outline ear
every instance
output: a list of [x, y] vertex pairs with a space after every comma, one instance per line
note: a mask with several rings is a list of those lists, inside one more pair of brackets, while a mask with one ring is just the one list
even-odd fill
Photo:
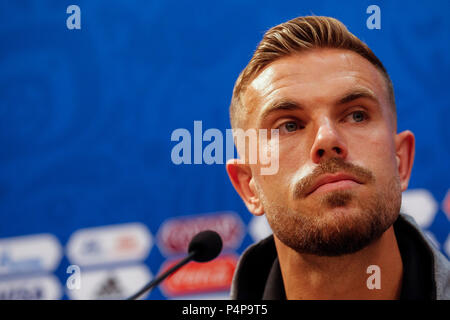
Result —
[[397, 167], [400, 179], [402, 191], [406, 190], [408, 186], [412, 168], [414, 159], [415, 149], [415, 139], [414, 135], [411, 131], [407, 130], [396, 135], [395, 139], [396, 149], [396, 153]]
[[241, 160], [237, 159], [231, 159], [227, 161], [226, 168], [227, 172], [232, 183], [235, 189], [240, 196], [251, 213], [257, 216], [264, 214], [264, 209], [261, 201], [257, 193], [254, 178], [250, 166], [247, 164], [243, 164]]

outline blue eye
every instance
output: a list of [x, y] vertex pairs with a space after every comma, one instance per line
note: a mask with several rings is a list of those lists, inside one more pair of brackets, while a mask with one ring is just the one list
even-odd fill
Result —
[[298, 127], [297, 123], [293, 122], [288, 122], [283, 125], [283, 126], [286, 130], [288, 132], [293, 132], [297, 130], [298, 128]]
[[356, 111], [352, 113], [352, 119], [356, 122], [361, 122], [365, 120], [367, 118], [365, 112], [361, 111]]

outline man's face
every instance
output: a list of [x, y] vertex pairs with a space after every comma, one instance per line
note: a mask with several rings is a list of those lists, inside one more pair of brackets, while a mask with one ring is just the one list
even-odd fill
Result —
[[247, 128], [266, 129], [279, 129], [279, 171], [273, 175], [260, 175], [259, 165], [250, 165], [254, 190], [261, 202], [274, 234], [281, 242], [299, 252], [329, 256], [339, 255], [358, 251], [377, 238], [392, 225], [398, 215], [401, 202], [401, 190], [407, 188], [401, 183], [398, 172], [399, 159], [396, 155], [396, 124], [391, 108], [385, 79], [371, 63], [357, 54], [347, 50], [327, 49], [318, 49], [279, 59], [268, 66], [253, 80], [244, 94], [243, 102], [248, 109]]

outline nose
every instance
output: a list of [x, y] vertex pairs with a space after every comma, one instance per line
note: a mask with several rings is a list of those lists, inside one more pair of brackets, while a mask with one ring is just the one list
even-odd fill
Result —
[[317, 131], [313, 145], [311, 149], [311, 158], [314, 163], [318, 163], [327, 159], [339, 157], [345, 159], [347, 156], [348, 150], [345, 142], [331, 122], [326, 120], [321, 123]]

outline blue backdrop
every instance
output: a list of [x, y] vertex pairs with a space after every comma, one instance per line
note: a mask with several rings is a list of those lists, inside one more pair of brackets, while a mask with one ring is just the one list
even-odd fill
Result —
[[[162, 231], [162, 225], [179, 236], [204, 224], [220, 229], [223, 234], [230, 237], [221, 266], [231, 273], [234, 261], [242, 250], [265, 233], [264, 222], [255, 222], [232, 187], [223, 165], [176, 165], [171, 162], [172, 133], [177, 127], [193, 131], [194, 121], [202, 120], [203, 130], [216, 127], [223, 132], [229, 127], [228, 108], [235, 79], [246, 64], [265, 31], [270, 27], [297, 16], [311, 14], [332, 16], [344, 22], [353, 33], [368, 44], [384, 63], [394, 83], [397, 101], [399, 130], [411, 129], [416, 135], [416, 157], [405, 208], [411, 211], [442, 252], [450, 255], [449, 222], [450, 211], [449, 170], [450, 144], [448, 82], [450, 71], [450, 1], [445, 1], [227, 1], [0, 1], [0, 239], [0, 298], [121, 298], [159, 272], [164, 263], [179, 256], [181, 249], [168, 250], [177, 243]], [[160, 299], [192, 296], [199, 297], [225, 297], [229, 278], [190, 283], [172, 281], [173, 287], [154, 290], [147, 298]], [[69, 289], [68, 265], [79, 265], [86, 276], [81, 289]], [[81, 8], [81, 29], [68, 30], [66, 8], [73, 3]], [[366, 8], [374, 3], [381, 8], [381, 29], [368, 30]], [[133, 288], [126, 288], [124, 277], [137, 278]], [[111, 241], [119, 241], [118, 247], [107, 247]], [[205, 272], [199, 267], [191, 272]], [[97, 283], [91, 289], [87, 283]]]

